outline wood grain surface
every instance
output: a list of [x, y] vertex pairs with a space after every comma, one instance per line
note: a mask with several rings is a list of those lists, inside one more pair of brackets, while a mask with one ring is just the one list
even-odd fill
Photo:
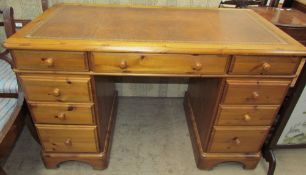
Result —
[[279, 107], [278, 105], [272, 106], [274, 105], [259, 105], [261, 106], [255, 105], [220, 105], [218, 113], [218, 118], [216, 122], [216, 125], [224, 125], [233, 126], [258, 125], [267, 126], [271, 125], [278, 111]]
[[95, 123], [94, 109], [94, 105], [91, 103], [41, 103], [43, 102], [38, 103], [31, 102], [29, 105], [34, 121], [39, 124], [81, 124], [90, 125]]
[[45, 76], [25, 75], [21, 75], [20, 77], [26, 94], [26, 98], [30, 101], [55, 102], [90, 102], [92, 99], [91, 95], [91, 91], [90, 78], [86, 76], [82, 77], [71, 76], [59, 75]]
[[190, 55], [168, 54], [141, 54], [119, 53], [101, 53], [94, 52], [90, 60], [92, 67], [93, 72], [103, 72], [110, 73], [114, 72], [133, 73], [144, 73], [173, 74], [222, 74], [226, 73], [228, 60], [228, 56], [208, 55]]
[[263, 80], [257, 79], [246, 79], [242, 80], [236, 79], [227, 79], [225, 87], [225, 93], [223, 97], [223, 104], [258, 104], [277, 105], [281, 104], [284, 98], [289, 87], [290, 81], [280, 80], [267, 79]]
[[70, 52], [48, 51], [31, 51], [19, 50], [15, 50], [13, 51], [14, 57], [14, 61], [16, 68], [26, 70], [45, 70], [60, 71], [58, 70], [67, 71], [88, 71], [88, 65], [86, 57], [88, 55], [84, 52]]
[[66, 126], [58, 125], [42, 125], [36, 124], [41, 143], [44, 151], [49, 152], [89, 152], [94, 153], [99, 151], [99, 148], [97, 138], [97, 133], [96, 126], [84, 126], [64, 125]]
[[209, 152], [226, 153], [226, 152], [235, 153], [259, 152], [261, 147], [268, 132], [269, 128], [265, 126], [261, 127], [257, 126], [249, 127], [245, 127], [241, 126], [237, 127], [215, 126], [213, 131], [209, 149]]

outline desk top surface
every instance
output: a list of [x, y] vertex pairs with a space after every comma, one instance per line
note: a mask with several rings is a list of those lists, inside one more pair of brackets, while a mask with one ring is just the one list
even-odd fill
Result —
[[203, 9], [140, 7], [108, 6], [95, 5], [65, 4], [61, 4], [53, 7], [48, 10], [19, 31], [5, 42], [5, 47], [13, 49], [36, 49], [59, 50], [97, 51], [128, 52], [179, 53], [183, 53], [232, 54], [275, 54], [306, 55], [306, 51], [304, 47], [286, 34], [251, 10], [225, 9]]

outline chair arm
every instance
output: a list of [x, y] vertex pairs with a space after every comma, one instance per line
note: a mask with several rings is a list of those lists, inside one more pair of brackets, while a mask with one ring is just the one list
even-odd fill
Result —
[[9, 52], [7, 49], [5, 50], [4, 51], [0, 53], [0, 59], [6, 61], [9, 65], [10, 63], [10, 65], [13, 69], [13, 61], [12, 63], [11, 59], [10, 59], [5, 55], [9, 54]]

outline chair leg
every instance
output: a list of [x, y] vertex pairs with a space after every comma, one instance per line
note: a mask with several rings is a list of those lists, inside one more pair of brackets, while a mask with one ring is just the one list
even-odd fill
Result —
[[36, 129], [33, 122], [31, 118], [31, 116], [27, 116], [25, 120], [26, 120], [25, 123], [26, 121], [26, 125], [31, 135], [38, 144], [40, 144], [40, 143], [37, 133]]
[[35, 127], [34, 123], [32, 119], [28, 108], [26, 104], [26, 102], [24, 102], [25, 104], [24, 103], [25, 111], [24, 109], [25, 113], [25, 123], [31, 135], [38, 144], [40, 144], [40, 142], [38, 136], [37, 131]]
[[0, 167], [0, 175], [7, 175], [1, 166]]
[[263, 152], [263, 156], [268, 163], [269, 161], [269, 167], [267, 175], [274, 175], [274, 173], [276, 166], [276, 160], [273, 150], [268, 148], [264, 148]]

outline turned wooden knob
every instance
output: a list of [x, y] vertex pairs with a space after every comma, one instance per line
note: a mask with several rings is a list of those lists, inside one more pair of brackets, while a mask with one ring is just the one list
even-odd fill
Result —
[[56, 97], [60, 96], [61, 92], [60, 94], [60, 89], [56, 88], [53, 90], [53, 95]]
[[262, 64], [262, 67], [264, 71], [269, 71], [271, 69], [271, 65], [268, 63], [266, 62]]
[[255, 99], [257, 99], [259, 97], [259, 93], [255, 91], [252, 93], [252, 97]]
[[202, 68], [203, 67], [201, 63], [200, 62], [196, 62], [193, 66], [193, 68], [192, 66], [193, 70], [200, 71]]
[[241, 142], [239, 138], [237, 137], [236, 137], [233, 139], [235, 144], [239, 145]]
[[250, 121], [251, 120], [251, 116], [249, 114], [245, 114], [244, 117], [245, 122], [246, 121]]
[[67, 139], [66, 139], [64, 143], [66, 143], [64, 144], [68, 146], [72, 145], [72, 142], [70, 138], [69, 138]]
[[44, 58], [43, 61], [48, 67], [50, 67], [54, 66], [54, 59], [52, 58]]
[[122, 69], [126, 69], [128, 66], [127, 61], [124, 60], [120, 62], [119, 67]]
[[58, 118], [60, 120], [65, 120], [66, 118], [66, 117], [65, 113], [61, 113], [55, 118]]

